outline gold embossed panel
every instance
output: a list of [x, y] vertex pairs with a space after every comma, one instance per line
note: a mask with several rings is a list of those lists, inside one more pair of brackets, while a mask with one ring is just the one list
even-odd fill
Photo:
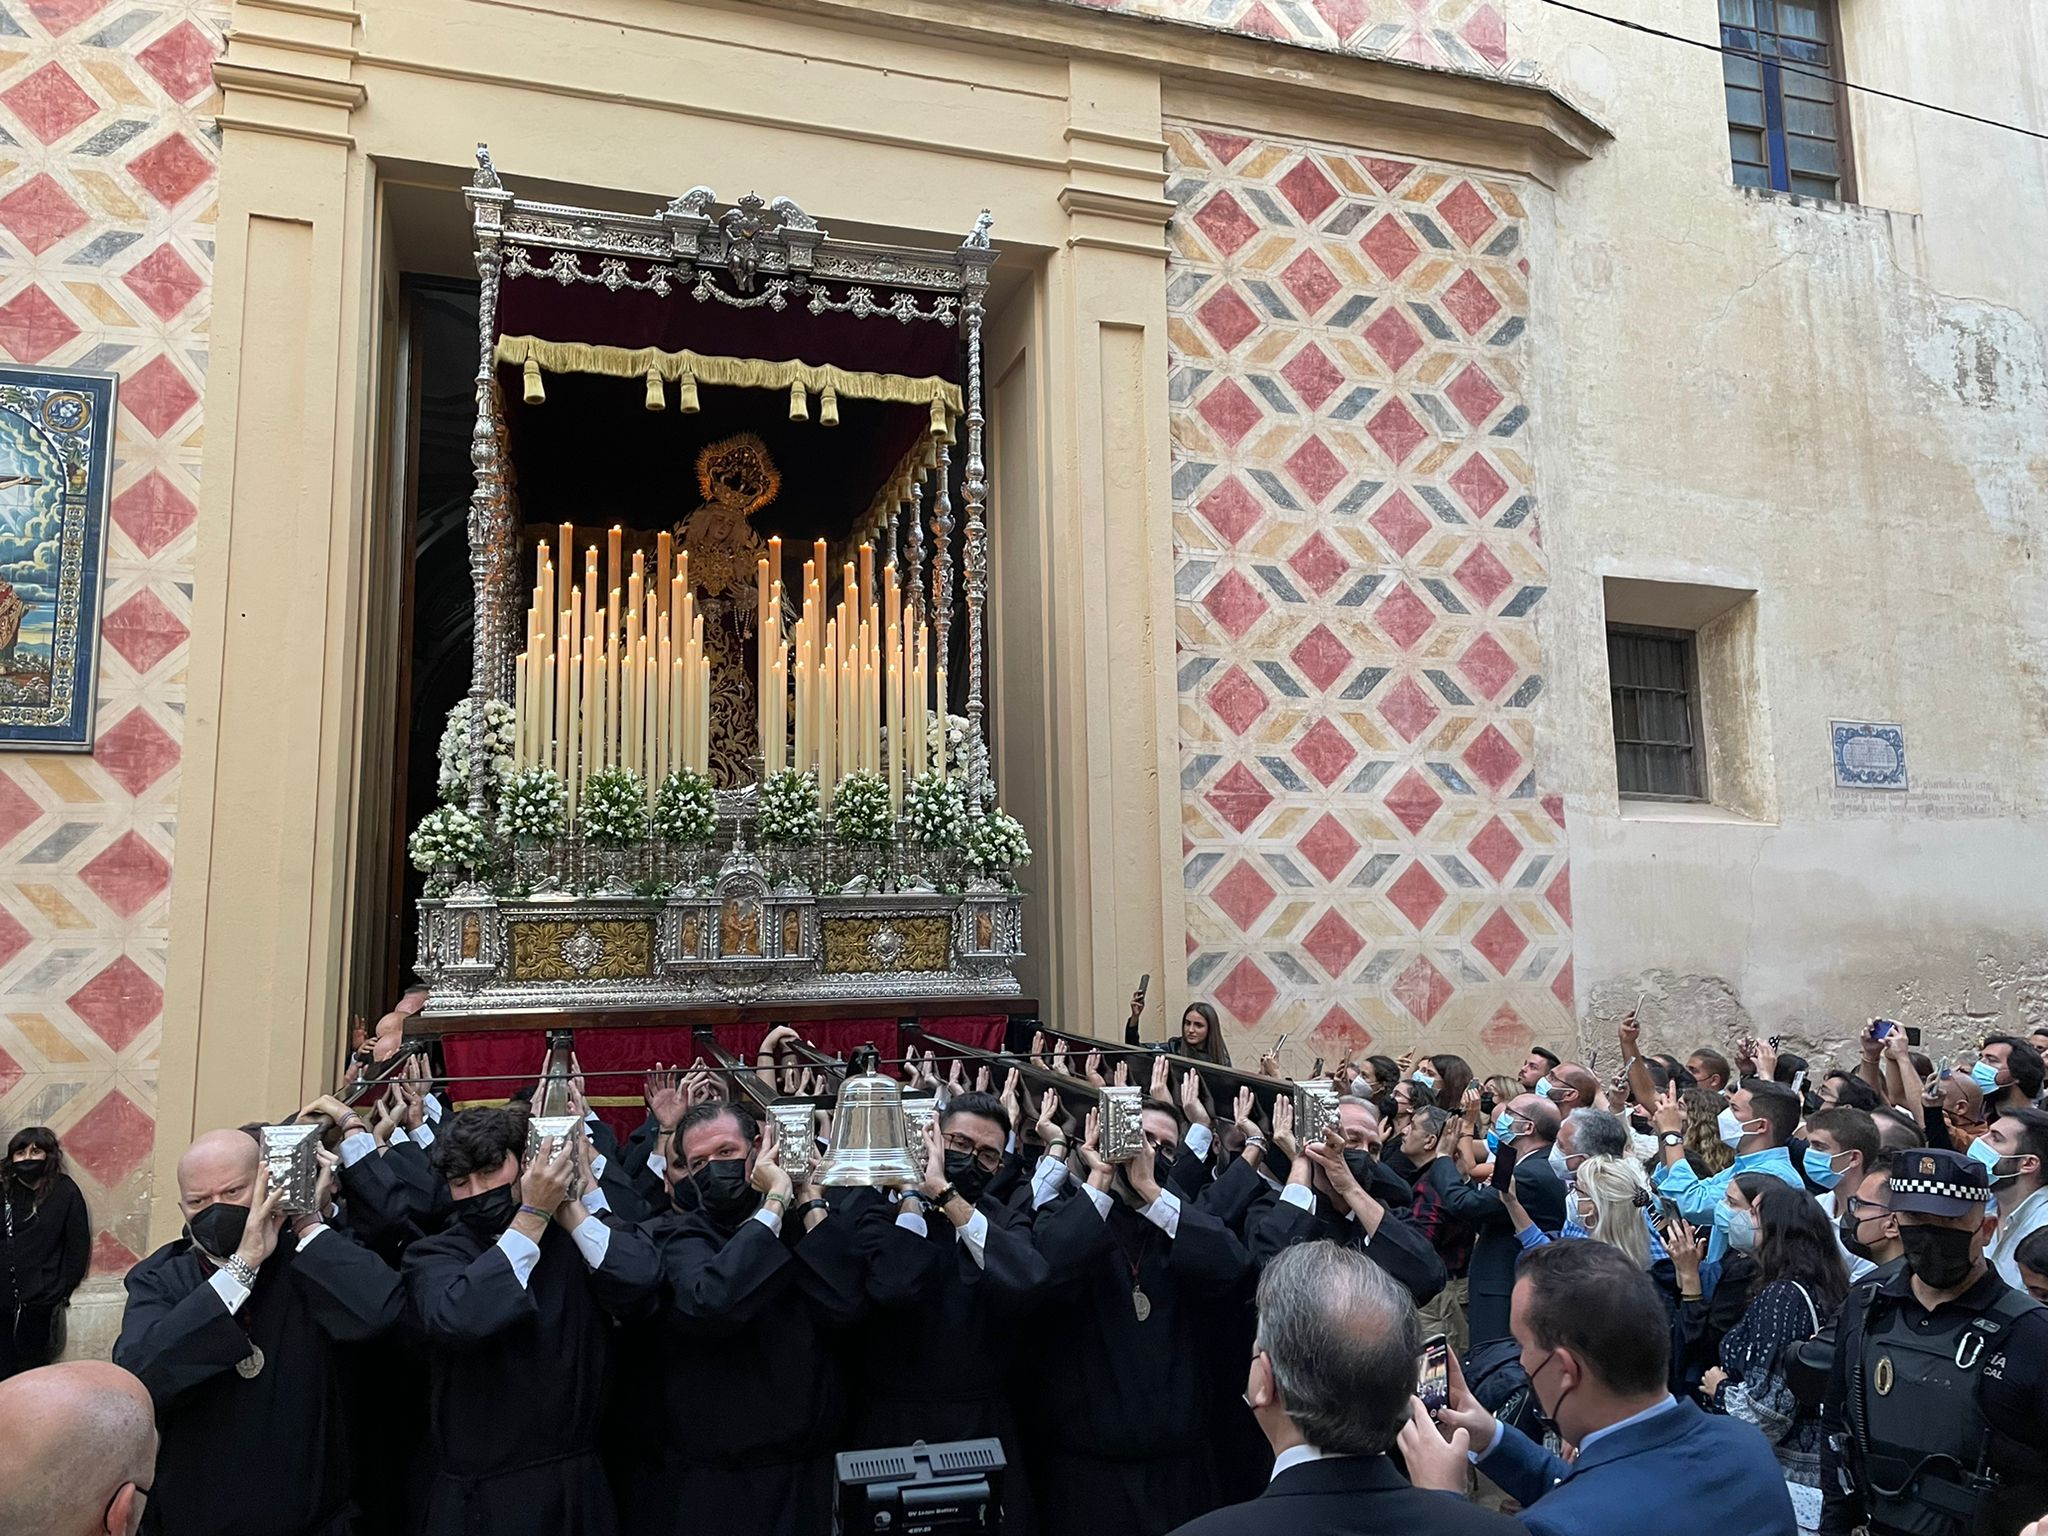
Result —
[[894, 971], [938, 972], [948, 969], [950, 921], [941, 915], [898, 918], [824, 918], [823, 923], [824, 970], [828, 973], [849, 974]]
[[629, 980], [653, 975], [654, 927], [652, 919], [612, 918], [583, 921], [577, 919], [518, 921], [509, 926], [509, 973], [514, 982], [559, 982]]

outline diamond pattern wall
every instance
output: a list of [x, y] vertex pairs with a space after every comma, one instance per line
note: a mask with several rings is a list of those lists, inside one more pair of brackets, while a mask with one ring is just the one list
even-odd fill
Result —
[[1222, 1006], [1237, 1055], [1249, 1059], [1289, 1030], [1288, 1063], [1417, 1044], [1502, 1064], [1534, 1038], [1566, 1034], [1572, 1002], [1569, 896], [1561, 802], [1541, 793], [1533, 768], [1534, 720], [1544, 681], [1533, 616], [1546, 584], [1521, 383], [1527, 294], [1523, 207], [1512, 185], [1442, 166], [1173, 124], [1169, 193], [1177, 203], [1169, 286], [1183, 833], [1190, 990]]
[[[1534, 62], [1518, 57], [1502, 8], [1509, 0], [1057, 0], [1064, 3], [1243, 34], [1303, 47], [1388, 59], [1430, 68], [1517, 78], [1535, 78]], [[1303, 172], [1303, 180], [1313, 182], [1313, 172]]]
[[95, 1268], [122, 1270], [145, 1244], [173, 837], [181, 749], [211, 272], [217, 147], [211, 67], [227, 21], [227, 4], [179, 0], [0, 0], [0, 357], [23, 363], [117, 370], [122, 379], [93, 755], [0, 754], [0, 1131], [48, 1123], [64, 1140], [96, 1221]]

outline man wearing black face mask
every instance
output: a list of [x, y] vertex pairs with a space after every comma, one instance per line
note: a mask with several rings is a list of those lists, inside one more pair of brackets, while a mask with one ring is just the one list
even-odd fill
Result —
[[[351, 1526], [350, 1459], [343, 1400], [344, 1348], [374, 1338], [396, 1323], [400, 1309], [399, 1278], [375, 1256], [313, 1214], [289, 1219], [281, 1209], [283, 1191], [269, 1189], [254, 1139], [233, 1129], [200, 1136], [180, 1159], [176, 1177], [188, 1234], [144, 1259], [126, 1277], [128, 1300], [113, 1360], [142, 1379], [155, 1404], [162, 1446], [141, 1529], [193, 1536], [344, 1536]], [[332, 1194], [334, 1159], [326, 1154], [315, 1209], [325, 1209]], [[260, 1492], [254, 1492], [248, 1475], [260, 1468]]]
[[1857, 1284], [1844, 1305], [1822, 1421], [1829, 1435], [1822, 1450], [1823, 1534], [1842, 1536], [1859, 1525], [1883, 1536], [1946, 1536], [1952, 1530], [2011, 1536], [2048, 1504], [2048, 1309], [2006, 1285], [1988, 1265], [1984, 1252], [1997, 1227], [1985, 1168], [1967, 1155], [1939, 1149], [1912, 1149], [1894, 1158], [1887, 1194], [1904, 1250], [1904, 1271]]
[[666, 1428], [660, 1465], [638, 1471], [624, 1495], [625, 1527], [640, 1536], [710, 1532], [726, 1536], [813, 1536], [831, 1527], [832, 1454], [840, 1445], [846, 1395], [835, 1336], [858, 1321], [866, 1308], [864, 1272], [849, 1215], [835, 1213], [847, 1195], [853, 1205], [880, 1197], [870, 1190], [837, 1191], [830, 1207], [814, 1185], [793, 1186], [772, 1133], [737, 1103], [694, 1106], [680, 1120], [666, 1171], [678, 1209], [648, 1224], [663, 1266], [657, 1349], [663, 1396], [653, 1410]]
[[[435, 1159], [453, 1200], [449, 1229], [409, 1245], [404, 1261], [408, 1329], [425, 1346], [430, 1372], [432, 1482], [419, 1528], [430, 1536], [460, 1536], [480, 1528], [510, 1536], [609, 1536], [616, 1528], [612, 1495], [599, 1458], [598, 1433], [615, 1319], [650, 1311], [659, 1284], [655, 1253], [644, 1233], [611, 1217], [604, 1193], [590, 1178], [590, 1143], [580, 1135], [569, 1145], [544, 1144], [530, 1166], [520, 1167], [526, 1133], [518, 1117], [501, 1109], [477, 1108], [451, 1116], [435, 1145]], [[580, 1173], [584, 1192], [579, 1200], [566, 1193]]]
[[[1036, 1308], [1048, 1281], [1047, 1265], [1031, 1243], [1029, 1215], [1006, 1206], [989, 1191], [992, 1177], [1001, 1168], [1010, 1126], [1005, 1108], [987, 1093], [955, 1093], [927, 1136], [923, 1181], [894, 1211], [882, 1200], [869, 1200], [856, 1221], [873, 1311], [858, 1332], [851, 1376], [855, 1387], [853, 1429], [843, 1449], [987, 1437], [1001, 1438], [1012, 1473], [1004, 1482], [1004, 1536], [1029, 1536], [1033, 1528], [1021, 1447], [1007, 1389], [1025, 1335], [1019, 1324]], [[959, 1362], [963, 1369], [933, 1372], [933, 1361]]]

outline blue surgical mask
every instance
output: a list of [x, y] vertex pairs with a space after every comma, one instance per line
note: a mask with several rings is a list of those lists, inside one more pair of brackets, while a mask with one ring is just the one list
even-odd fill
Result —
[[1842, 1180], [1843, 1172], [1835, 1167], [1836, 1157], [1847, 1158], [1851, 1153], [1829, 1154], [1810, 1146], [1804, 1151], [1803, 1160], [1806, 1175], [1823, 1189], [1833, 1189]]
[[1411, 1081], [1417, 1084], [1434, 1091], [1436, 1084], [1436, 1079], [1423, 1070], [1419, 1068], [1411, 1072]]
[[2000, 1070], [1996, 1064], [1980, 1059], [1971, 1066], [1969, 1075], [1972, 1081], [1988, 1096], [1996, 1094], [2002, 1085], [1998, 1081]]
[[1979, 1137], [1969, 1146], [1968, 1155], [1985, 1167], [1989, 1181], [1993, 1183], [2006, 1182], [2018, 1177], [2018, 1171], [2001, 1172], [2001, 1165], [2007, 1161], [2015, 1161], [2019, 1159], [2002, 1156], [1990, 1142], [1988, 1137]]
[[1536, 1096], [1547, 1098], [1551, 1097], [1553, 1092], [1553, 1083], [1546, 1073], [1531, 1090]]
[[1513, 1127], [1515, 1118], [1509, 1111], [1503, 1109], [1497, 1115], [1491, 1128], [1491, 1134], [1501, 1142], [1508, 1142], [1514, 1139]]
[[1755, 1217], [1752, 1211], [1725, 1206], [1724, 1228], [1730, 1248], [1740, 1252], [1752, 1252], [1756, 1246], [1757, 1232]]

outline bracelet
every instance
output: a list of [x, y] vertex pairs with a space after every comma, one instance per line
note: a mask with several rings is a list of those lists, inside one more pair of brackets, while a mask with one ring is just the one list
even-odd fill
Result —
[[1047, 1143], [1047, 1155], [1056, 1155], [1055, 1151], [1064, 1152], [1070, 1147], [1070, 1142], [1064, 1138], [1060, 1138]]
[[1247, 1138], [1245, 1145], [1247, 1150], [1255, 1148], [1264, 1151], [1270, 1149], [1270, 1143], [1266, 1137], [1259, 1135], [1254, 1135]]
[[786, 1193], [778, 1191], [768, 1193], [764, 1198], [764, 1203], [772, 1203], [779, 1202], [778, 1211], [786, 1215], [790, 1207], [792, 1197]]
[[232, 1255], [221, 1262], [220, 1268], [244, 1288], [252, 1290], [257, 1278], [257, 1271], [237, 1255]]
[[788, 1212], [789, 1215], [800, 1219], [814, 1210], [829, 1211], [829, 1204], [822, 1198], [812, 1198], [797, 1205]]
[[360, 1115], [352, 1113], [343, 1118], [339, 1127], [344, 1134], [350, 1134], [350, 1127], [354, 1126], [357, 1130], [367, 1129], [366, 1123]]
[[551, 1213], [544, 1209], [523, 1201], [519, 1208], [519, 1215], [531, 1214], [538, 1216], [545, 1220], [550, 1219]]
[[950, 1183], [927, 1202], [933, 1210], [941, 1208], [954, 1199], [960, 1197], [960, 1193], [956, 1187]]

